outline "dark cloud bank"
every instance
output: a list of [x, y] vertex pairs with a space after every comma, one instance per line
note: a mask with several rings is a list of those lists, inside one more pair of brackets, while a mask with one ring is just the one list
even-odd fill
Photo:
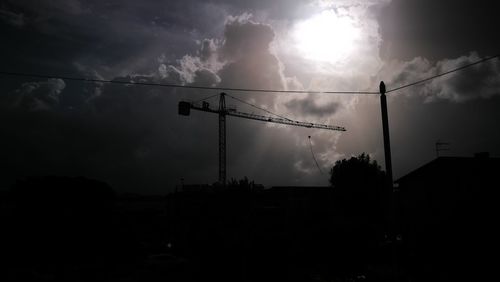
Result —
[[[211, 183], [216, 180], [217, 166], [217, 116], [204, 113], [194, 113], [188, 118], [177, 116], [177, 104], [181, 99], [206, 96], [215, 94], [164, 88], [138, 87], [109, 84], [65, 82], [51, 79], [46, 81], [40, 80], [30, 82], [12, 81], [12, 86], [4, 91], [2, 98], [2, 127], [7, 138], [2, 139], [3, 154], [2, 185], [7, 186], [15, 179], [30, 175], [83, 175], [107, 181], [122, 191], [133, 191], [147, 193], [164, 193], [170, 191], [183, 178], [189, 183]], [[145, 74], [136, 74], [114, 78], [119, 80], [200, 85], [216, 85], [281, 89], [285, 88], [280, 69], [280, 62], [269, 50], [269, 46], [275, 35], [270, 26], [253, 22], [244, 17], [228, 17], [224, 30], [223, 41], [203, 40], [195, 51], [172, 63], [166, 56], [161, 56]], [[258, 180], [279, 183], [294, 182], [293, 178], [286, 176], [286, 171], [292, 170], [295, 157], [293, 147], [275, 148], [276, 144], [286, 143], [284, 134], [277, 134], [265, 125], [230, 119], [228, 123], [230, 176], [240, 178], [245, 175]], [[105, 56], [89, 51], [92, 56], [89, 61], [63, 49], [62, 59], [44, 56], [33, 51], [30, 55], [56, 62], [77, 62], [70, 66], [59, 65], [61, 69], [98, 78], [115, 71], [93, 66], [94, 62]], [[69, 44], [63, 33], [55, 32], [56, 44]], [[113, 54], [119, 58], [130, 56], [137, 51], [128, 49], [129, 55]], [[31, 65], [34, 59], [26, 58], [20, 64]], [[20, 27], [11, 25], [8, 29], [13, 33]], [[71, 40], [84, 37], [76, 33]], [[266, 98], [259, 98], [255, 101], [273, 101]], [[37, 31], [37, 36], [47, 36], [41, 31]], [[102, 32], [97, 31], [97, 36], [105, 36]], [[94, 48], [97, 41], [89, 43]], [[271, 173], [266, 167], [275, 168]], [[51, 48], [42, 44], [41, 48]], [[129, 43], [123, 48], [130, 48]]]

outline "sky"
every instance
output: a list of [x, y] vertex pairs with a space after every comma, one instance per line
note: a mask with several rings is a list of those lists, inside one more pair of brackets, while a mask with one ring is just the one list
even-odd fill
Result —
[[[499, 18], [489, 1], [413, 0], [301, 0], [251, 1], [235, 0], [105, 1], [55, 0], [51, 1], [9, 0], [0, 3], [0, 26], [2, 37], [0, 48], [0, 71], [43, 74], [54, 78], [0, 76], [0, 160], [0, 189], [8, 189], [18, 178], [45, 175], [82, 176], [106, 181], [117, 191], [127, 193], [164, 194], [172, 191], [183, 181], [187, 184], [212, 184], [218, 179], [218, 118], [215, 114], [193, 111], [189, 117], [177, 115], [178, 101], [194, 101], [219, 94], [217, 90], [202, 90], [73, 81], [56, 77], [69, 76], [108, 80], [217, 87], [317, 91], [378, 91], [379, 82], [383, 80], [388, 90], [500, 53], [500, 39], [496, 34]], [[346, 127], [346, 133], [281, 125], [227, 117], [227, 161], [228, 179], [245, 177], [268, 186], [328, 186], [328, 172], [337, 160], [366, 152], [384, 167], [384, 157], [379, 95], [351, 95], [237, 92], [230, 90], [229, 95], [291, 119]], [[444, 156], [472, 156], [477, 152], [489, 152], [492, 157], [500, 157], [500, 63], [498, 59], [421, 84], [387, 94], [393, 167], [396, 179], [434, 159], [436, 141], [447, 142], [449, 150], [440, 152]], [[268, 114], [227, 97], [227, 103], [240, 111], [264, 115]], [[217, 97], [206, 101], [217, 106]], [[310, 145], [319, 165], [315, 164]]]

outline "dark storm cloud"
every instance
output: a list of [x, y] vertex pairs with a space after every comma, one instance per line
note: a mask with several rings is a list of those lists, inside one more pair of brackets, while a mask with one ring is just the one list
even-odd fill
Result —
[[[197, 179], [205, 183], [213, 181], [214, 177], [208, 177], [211, 167], [215, 173], [215, 156], [206, 146], [216, 145], [216, 131], [198, 119], [181, 119], [177, 114], [177, 104], [185, 93], [178, 93], [174, 90], [161, 90], [152, 88], [105, 84], [99, 87], [99, 93], [78, 109], [68, 110], [57, 107], [42, 109], [33, 109], [30, 103], [25, 108], [23, 103], [13, 104], [2, 108], [2, 125], [6, 137], [1, 142], [2, 148], [10, 148], [2, 153], [2, 158], [8, 166], [2, 172], [3, 182], [27, 175], [82, 175], [107, 181], [120, 191], [148, 193], [164, 193], [170, 191], [181, 177], [188, 179]], [[43, 93], [47, 96], [54, 92], [47, 87], [24, 85], [20, 90], [29, 94], [39, 90], [38, 97]], [[147, 82], [159, 82], [159, 77], [137, 76], [116, 79]], [[172, 81], [173, 75], [163, 81]], [[214, 142], [198, 142], [206, 139]], [[27, 100], [25, 94], [22, 101]], [[29, 97], [33, 101], [39, 101]]]
[[484, 56], [497, 54], [500, 49], [500, 38], [497, 34], [500, 23], [497, 9], [493, 8], [492, 2], [485, 0], [474, 1], [450, 0], [394, 0], [382, 9], [379, 18], [379, 30], [383, 41], [381, 46], [380, 53], [383, 58], [396, 58], [410, 60], [415, 57], [420, 56], [433, 60], [438, 60], [444, 58], [454, 58], [475, 51]]
[[3, 168], [3, 181], [7, 181], [28, 175], [86, 175], [104, 180], [123, 181], [130, 181], [127, 174], [122, 173], [134, 164], [128, 156], [134, 147], [135, 135], [140, 134], [121, 124], [114, 124], [110, 121], [75, 114], [58, 112], [28, 112], [16, 110], [2, 109], [2, 118], [9, 119], [1, 124], [8, 139], [2, 141], [2, 148], [9, 148], [7, 152], [3, 151], [2, 158], [7, 166]]
[[12, 25], [16, 27], [22, 27], [25, 23], [24, 15], [21, 13], [16, 13], [12, 11], [0, 9], [0, 20], [3, 21], [8, 24]]
[[11, 108], [19, 108], [27, 110], [49, 110], [59, 106], [60, 98], [59, 96], [66, 86], [65, 82], [61, 79], [49, 79], [45, 82], [35, 82], [23, 83], [20, 88], [6, 96], [5, 99], [1, 99], [4, 105]]
[[307, 116], [307, 115], [312, 116], [321, 117], [332, 116], [337, 110], [340, 106], [338, 102], [331, 102], [324, 104], [319, 104], [315, 101], [315, 97], [309, 96], [308, 98], [302, 99], [294, 99], [290, 101], [285, 104], [286, 107], [294, 112], [297, 112]]
[[[195, 52], [198, 48], [194, 42], [202, 36], [223, 30], [225, 12], [209, 3], [168, 1], [73, 1], [5, 1], [1, 7], [3, 23], [0, 27], [3, 37], [0, 55], [3, 70], [11, 71], [88, 77], [100, 79], [109, 79], [134, 73], [150, 73], [158, 67], [167, 67], [186, 54]], [[78, 109], [84, 103], [101, 91], [99, 87], [84, 87], [80, 84], [69, 83], [65, 92], [60, 97], [60, 106]], [[3, 88], [5, 93], [16, 91], [22, 83], [37, 83], [31, 79], [4, 79]], [[196, 75], [203, 82], [213, 79], [207, 71], [200, 70]], [[211, 46], [207, 46], [201, 52], [210, 52]], [[157, 66], [160, 59], [163, 65]]]
[[[2, 26], [1, 30], [8, 44], [2, 47], [4, 54], [17, 53], [16, 60], [8, 56], [2, 57], [2, 61], [10, 68], [38, 70], [50, 69], [56, 72], [78, 73], [79, 69], [73, 64], [80, 64], [97, 70], [108, 78], [136, 71], [146, 71], [156, 58], [162, 54], [171, 62], [196, 49], [192, 42], [199, 39], [218, 37], [224, 28], [224, 19], [230, 14], [240, 14], [250, 11], [276, 11], [284, 15], [300, 6], [307, 5], [306, 1], [246, 1], [205, 1], [199, 0], [177, 1], [83, 1], [76, 0], [64, 1], [38, 1], [23, 0], [19, 1], [6, 1], [1, 8], [0, 19], [10, 24]], [[30, 43], [37, 42], [36, 46]]]
[[[7, 44], [2, 47], [2, 59], [4, 67], [21, 71], [28, 70], [42, 72], [49, 69], [56, 73], [80, 73], [77, 65], [97, 70], [100, 74], [110, 78], [136, 71], [143, 71], [149, 68], [164, 51], [167, 60], [174, 61], [188, 52], [196, 50], [194, 40], [199, 38], [201, 33], [205, 36], [221, 31], [224, 23], [219, 20], [225, 17], [225, 13], [216, 7], [210, 8], [208, 3], [165, 1], [82, 1], [7, 1], [2, 8], [2, 15], [22, 15], [23, 26], [2, 25], [1, 30]], [[10, 56], [13, 52], [17, 56]]]
[[233, 14], [241, 14], [245, 12], [249, 12], [261, 16], [279, 20], [288, 20], [306, 17], [315, 11], [318, 11], [318, 7], [310, 4], [318, 2], [314, 0], [272, 0], [274, 1], [262, 0], [247, 1], [245, 0], [213, 0], [210, 2], [223, 5]]

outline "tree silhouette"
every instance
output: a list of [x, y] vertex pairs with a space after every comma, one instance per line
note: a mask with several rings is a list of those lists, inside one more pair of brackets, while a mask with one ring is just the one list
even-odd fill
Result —
[[245, 177], [239, 180], [237, 180], [233, 178], [229, 181], [227, 186], [230, 187], [235, 188], [250, 189], [259, 188], [260, 186], [261, 185], [256, 185], [254, 181], [250, 181], [245, 175]]
[[371, 265], [381, 261], [377, 249], [383, 238], [385, 227], [383, 197], [385, 174], [375, 160], [371, 160], [368, 154], [363, 153], [357, 156], [337, 161], [330, 171], [330, 183], [335, 191], [334, 204], [343, 215], [337, 225], [332, 239], [335, 243], [335, 260], [334, 264], [338, 267], [336, 271], [348, 276], [357, 273], [366, 273]]
[[335, 190], [339, 201], [347, 215], [362, 216], [372, 217], [382, 212], [382, 194], [384, 186], [385, 173], [381, 169], [381, 168], [375, 160], [371, 160], [368, 154], [363, 153], [358, 156], [340, 160], [335, 163], [330, 172], [330, 182]]

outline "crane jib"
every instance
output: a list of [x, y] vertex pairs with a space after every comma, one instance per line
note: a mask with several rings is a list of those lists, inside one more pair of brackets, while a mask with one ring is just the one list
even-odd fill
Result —
[[234, 109], [228, 109], [222, 110], [211, 108], [207, 102], [203, 102], [201, 106], [197, 105], [193, 102], [181, 101], [178, 107], [179, 114], [181, 115], [190, 116], [190, 109], [213, 113], [221, 114], [248, 119], [281, 124], [311, 128], [330, 130], [339, 131], [347, 131], [344, 127], [321, 124], [316, 124], [314, 123], [297, 121], [289, 119], [259, 115], [251, 113], [239, 112]]

